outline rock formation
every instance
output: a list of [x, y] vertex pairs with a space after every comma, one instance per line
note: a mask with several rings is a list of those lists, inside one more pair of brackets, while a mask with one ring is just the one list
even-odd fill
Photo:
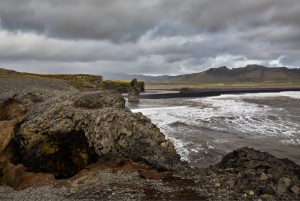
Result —
[[241, 148], [225, 156], [219, 164], [216, 166], [221, 169], [230, 169], [235, 170], [238, 174], [234, 177], [232, 177], [234, 185], [237, 191], [245, 193], [250, 190], [256, 195], [269, 196], [280, 196], [287, 193], [293, 193], [299, 196], [300, 180], [300, 167], [296, 164], [288, 159], [279, 159], [265, 152], [261, 152], [250, 148]]
[[248, 148], [241, 148], [225, 156], [220, 163], [208, 168], [191, 168], [185, 163], [181, 161], [172, 144], [148, 118], [139, 113], [132, 113], [125, 105], [125, 100], [120, 94], [110, 91], [93, 91], [87, 92], [79, 91], [65, 82], [46, 78], [28, 78], [0, 79], [0, 200], [118, 200], [122, 199], [141, 200], [294, 200], [300, 199], [300, 166], [287, 159], [279, 159], [267, 153]]
[[[38, 116], [36, 111], [31, 111], [25, 122], [21, 125], [16, 136], [16, 142], [19, 146], [22, 163], [34, 171], [38, 170], [44, 172], [53, 172], [57, 175], [61, 174], [66, 167], [66, 177], [71, 167], [79, 169], [70, 173], [70, 176], [77, 172], [95, 158], [95, 154], [99, 157], [115, 157], [122, 156], [130, 158], [137, 161], [141, 161], [159, 168], [172, 168], [179, 162], [179, 158], [174, 149], [173, 144], [165, 139], [163, 135], [156, 126], [152, 124], [148, 118], [144, 117], [141, 113], [137, 114], [133, 114], [129, 109], [125, 108], [125, 101], [119, 94], [110, 92], [86, 92], [62, 96], [55, 102], [46, 106], [41, 105], [42, 110], [38, 110]], [[87, 144], [78, 144], [78, 142]], [[46, 159], [49, 155], [50, 159]]]
[[130, 84], [131, 85], [128, 93], [128, 101], [131, 103], [139, 103], [139, 97], [140, 91], [137, 85], [137, 79], [133, 79]]
[[[52, 97], [53, 91], [49, 90], [43, 94], [36, 94], [36, 91], [28, 93], [25, 88], [24, 93], [6, 95], [0, 104], [0, 112], [1, 110], [0, 123], [1, 127], [0, 132], [1, 141], [0, 146], [2, 154], [2, 170], [5, 165], [4, 161], [16, 164], [22, 164], [30, 171], [52, 173], [58, 178], [67, 178], [77, 173], [87, 165], [97, 161], [99, 159], [116, 159], [122, 157], [127, 158], [147, 164], [157, 169], [173, 169], [181, 163], [179, 155], [176, 152], [172, 143], [166, 139], [157, 127], [151, 123], [151, 121], [140, 113], [135, 114], [125, 107], [125, 100], [120, 94], [109, 91], [90, 92], [68, 91], [61, 90]], [[12, 150], [9, 156], [5, 155], [6, 150]]]

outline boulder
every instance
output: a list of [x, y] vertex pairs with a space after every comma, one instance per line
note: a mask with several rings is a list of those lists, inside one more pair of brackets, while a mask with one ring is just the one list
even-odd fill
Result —
[[109, 91], [102, 91], [100, 92], [87, 92], [63, 93], [46, 101], [36, 104], [27, 111], [26, 117], [18, 127], [5, 133], [8, 138], [6, 141], [5, 146], [10, 142], [10, 149], [14, 150], [12, 162], [16, 164], [22, 164], [30, 171], [52, 173], [58, 178], [67, 178], [77, 173], [83, 168], [89, 164], [101, 159], [110, 160], [115, 160], [116, 158], [123, 157], [147, 164], [158, 170], [167, 169], [173, 169], [181, 164], [179, 155], [177, 154], [171, 141], [165, 139], [165, 137], [155, 125], [146, 117], [139, 113], [132, 113], [129, 109], [125, 107], [125, 100], [120, 94]]

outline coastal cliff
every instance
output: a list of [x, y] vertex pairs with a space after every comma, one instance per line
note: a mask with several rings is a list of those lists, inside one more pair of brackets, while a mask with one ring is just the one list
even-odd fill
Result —
[[294, 200], [299, 199], [300, 187], [300, 166], [287, 159], [279, 159], [269, 154], [248, 148], [242, 148], [228, 154], [217, 164], [208, 168], [192, 168], [186, 163], [181, 161], [173, 145], [149, 119], [140, 113], [132, 113], [125, 105], [125, 100], [120, 94], [110, 91], [80, 91], [67, 81], [46, 77], [21, 77], [13, 79], [9, 76], [0, 80], [0, 200], [151, 200], [283, 200]]

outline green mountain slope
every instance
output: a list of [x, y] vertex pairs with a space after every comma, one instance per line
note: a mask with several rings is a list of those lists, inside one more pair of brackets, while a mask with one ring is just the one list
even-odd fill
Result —
[[257, 65], [250, 65], [240, 68], [236, 68], [230, 69], [224, 66], [217, 68], [212, 68], [203, 72], [190, 74], [181, 75], [169, 77], [165, 82], [178, 83], [226, 83], [249, 82], [300, 82], [300, 69], [290, 69], [285, 67], [271, 68], [263, 66]]

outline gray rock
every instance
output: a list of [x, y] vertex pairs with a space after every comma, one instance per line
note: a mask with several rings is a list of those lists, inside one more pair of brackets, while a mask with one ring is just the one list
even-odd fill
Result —
[[128, 101], [131, 103], [139, 103], [140, 99], [139, 101], [140, 97], [139, 99], [140, 90], [138, 86], [137, 85], [137, 80], [135, 79], [133, 79], [130, 84], [130, 88], [128, 94]]
[[292, 181], [291, 179], [286, 177], [282, 177], [282, 179], [281, 177], [277, 183], [276, 190], [277, 190], [277, 194], [281, 195], [282, 194], [286, 192], [287, 192], [287, 191], [290, 186]]
[[54, 173], [58, 177], [65, 177], [72, 176], [85, 166], [99, 158], [113, 158], [124, 157], [147, 164], [158, 169], [174, 169], [181, 164], [179, 155], [177, 154], [171, 141], [165, 139], [165, 137], [156, 126], [151, 123], [150, 119], [144, 116], [140, 113], [132, 113], [129, 109], [125, 107], [125, 102], [123, 98], [120, 94], [109, 91], [103, 91], [101, 92], [80, 92], [61, 94], [48, 101], [42, 102], [28, 110], [26, 119], [20, 126], [17, 132], [15, 139], [19, 152], [17, 157], [20, 163], [25, 164], [31, 171], [46, 172]]

